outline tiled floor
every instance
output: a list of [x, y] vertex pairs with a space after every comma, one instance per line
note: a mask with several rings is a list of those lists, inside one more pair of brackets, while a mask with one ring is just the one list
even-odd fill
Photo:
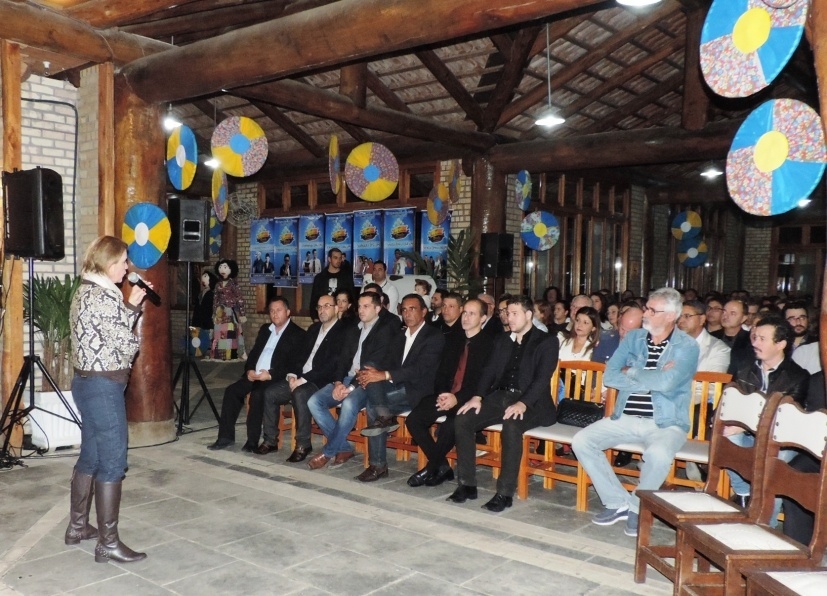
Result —
[[[27, 458], [27, 467], [0, 472], [0, 595], [97, 594], [139, 595], [166, 594], [391, 594], [395, 596], [431, 594], [598, 594], [602, 596], [670, 593], [672, 587], [654, 574], [645, 585], [633, 583], [634, 541], [623, 534], [623, 524], [601, 528], [590, 523], [590, 515], [574, 511], [574, 491], [563, 485], [545, 491], [539, 482], [531, 484], [530, 498], [495, 516], [479, 508], [493, 494], [494, 482], [488, 469], [480, 468], [480, 499], [460, 505], [444, 502], [456, 484], [410, 489], [404, 482], [416, 469], [416, 461], [393, 462], [389, 478], [366, 486], [352, 479], [361, 471], [361, 459], [355, 458], [338, 470], [311, 471], [303, 464], [286, 464], [287, 449], [264, 457], [240, 452], [240, 445], [215, 453], [204, 448], [216, 438], [215, 419], [204, 404], [190, 423], [193, 431], [172, 444], [130, 451], [120, 528], [124, 542], [149, 554], [147, 560], [127, 565], [94, 563], [90, 541], [73, 548], [62, 544], [68, 509], [68, 480], [76, 456]], [[201, 369], [219, 407], [223, 387], [240, 375], [240, 364], [201, 363]]]

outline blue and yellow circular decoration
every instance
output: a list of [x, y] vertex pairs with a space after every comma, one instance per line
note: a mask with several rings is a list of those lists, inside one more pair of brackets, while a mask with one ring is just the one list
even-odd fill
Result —
[[218, 255], [222, 242], [221, 235], [223, 228], [222, 222], [218, 220], [215, 214], [211, 214], [210, 218], [209, 243], [209, 250], [212, 255]]
[[142, 269], [147, 269], [156, 264], [166, 250], [171, 236], [171, 226], [166, 214], [158, 206], [148, 203], [139, 203], [134, 205], [126, 212], [122, 229], [122, 239], [128, 246], [128, 257], [136, 266]]
[[229, 207], [228, 194], [228, 183], [227, 178], [223, 171], [219, 169], [214, 169], [212, 177], [212, 197], [213, 211], [220, 222], [225, 221], [227, 216]]
[[683, 265], [689, 268], [697, 267], [703, 264], [707, 259], [708, 253], [708, 249], [706, 244], [702, 237], [697, 236], [690, 238], [685, 238], [678, 243], [678, 259]]
[[461, 168], [460, 160], [451, 160], [447, 177], [449, 181], [448, 184], [448, 194], [450, 202], [453, 204], [459, 202], [459, 183]]
[[534, 250], [540, 251], [544, 251], [553, 247], [559, 239], [560, 233], [559, 223], [555, 216], [550, 213], [543, 211], [536, 211], [524, 217], [521, 223], [521, 237], [526, 246]]
[[440, 183], [433, 188], [429, 194], [427, 202], [427, 215], [430, 222], [436, 226], [440, 225], [445, 221], [448, 216], [451, 204], [449, 196], [449, 189], [447, 185]]
[[529, 172], [525, 170], [521, 170], [516, 176], [514, 185], [517, 204], [522, 211], [528, 211], [530, 207], [532, 186], [532, 180]]
[[391, 195], [396, 188], [399, 177], [399, 170], [397, 160], [388, 148], [378, 143], [363, 143], [352, 150], [347, 159], [345, 169], [345, 180], [348, 187], [357, 196], [364, 200], [374, 202], [382, 201]]
[[220, 167], [226, 174], [237, 177], [245, 177], [256, 173], [265, 163], [269, 150], [268, 141], [262, 128], [252, 118], [242, 117], [231, 117], [222, 121], [216, 128], [211, 139], [212, 154], [220, 163]]
[[166, 165], [169, 179], [174, 187], [179, 190], [186, 190], [192, 183], [196, 172], [198, 153], [197, 142], [193, 131], [184, 124], [173, 130], [167, 142]]
[[692, 238], [700, 235], [702, 223], [700, 215], [696, 211], [687, 210], [676, 215], [672, 222], [671, 227], [672, 234], [677, 240]]
[[701, 68], [706, 82], [715, 93], [727, 97], [743, 97], [751, 95], [766, 87], [777, 77], [789, 60], [797, 47], [802, 36], [809, 2], [803, 0], [778, 8], [773, 6], [783, 4], [778, 0], [715, 0], [708, 11], [701, 35], [700, 56]]
[[332, 135], [329, 142], [328, 160], [329, 178], [332, 192], [337, 195], [340, 191], [342, 178], [341, 173], [341, 165], [338, 139], [337, 135]]
[[813, 109], [801, 102], [789, 99], [780, 99], [766, 102], [753, 111], [745, 120], [734, 137], [727, 159], [726, 178], [729, 192], [736, 204], [746, 212], [757, 215], [777, 215], [795, 208], [800, 200], [808, 197], [822, 177], [827, 159], [824, 134], [820, 117]]

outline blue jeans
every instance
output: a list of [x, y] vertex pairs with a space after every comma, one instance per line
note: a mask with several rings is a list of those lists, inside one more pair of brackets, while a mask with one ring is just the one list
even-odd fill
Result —
[[81, 415], [82, 422], [80, 455], [74, 468], [80, 472], [94, 477], [101, 482], [119, 482], [124, 478], [127, 465], [127, 452], [128, 434], [124, 394], [125, 384], [100, 376], [82, 377], [76, 374], [72, 382], [72, 395]]
[[639, 499], [624, 488], [612, 469], [604, 451], [622, 443], [637, 442], [644, 445], [638, 490], [656, 490], [660, 488], [668, 475], [675, 455], [687, 440], [687, 432], [676, 426], [659, 428], [653, 419], [622, 414], [618, 420], [604, 418], [579, 431], [572, 440], [572, 447], [579, 461], [590, 478], [604, 506], [608, 509], [628, 508], [634, 512], [639, 512]]
[[[347, 436], [354, 427], [358, 414], [367, 402], [367, 394], [359, 385], [341, 402], [333, 398], [333, 392], [334, 384], [328, 384], [311, 396], [308, 402], [308, 408], [327, 439], [323, 452], [326, 457], [331, 458], [342, 452], [352, 452], [353, 448], [347, 440]], [[330, 412], [330, 408], [341, 405], [338, 419], [334, 418]], [[353, 377], [346, 377], [343, 381], [345, 385], [349, 385]]]
[[[372, 423], [380, 416], [394, 416], [410, 410], [411, 406], [406, 397], [404, 385], [395, 385], [386, 381], [371, 383], [366, 390], [369, 397], [367, 405], [368, 422]], [[387, 433], [382, 433], [368, 438], [369, 461], [372, 465], [383, 467], [387, 466]]]

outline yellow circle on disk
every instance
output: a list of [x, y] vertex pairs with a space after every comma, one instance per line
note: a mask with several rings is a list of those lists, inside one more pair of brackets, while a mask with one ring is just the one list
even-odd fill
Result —
[[547, 234], [548, 230], [547, 226], [543, 222], [539, 222], [535, 224], [533, 229], [534, 233], [537, 237], [542, 238]]
[[733, 42], [736, 48], [745, 55], [754, 52], [764, 45], [767, 41], [772, 27], [772, 23], [770, 15], [764, 8], [756, 7], [745, 12], [737, 21], [733, 30]]
[[766, 173], [771, 172], [779, 168], [787, 159], [789, 152], [789, 142], [786, 136], [782, 133], [778, 131], [769, 131], [760, 137], [755, 147], [753, 158], [757, 169], [762, 172]]

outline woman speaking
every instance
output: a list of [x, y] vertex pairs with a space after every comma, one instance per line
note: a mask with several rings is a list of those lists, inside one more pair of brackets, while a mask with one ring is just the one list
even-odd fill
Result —
[[[146, 291], [137, 285], [133, 286], [126, 301], [117, 285], [122, 282], [128, 271], [126, 243], [112, 236], [102, 236], [92, 242], [85, 254], [82, 269], [82, 282], [73, 298], [70, 313], [74, 374], [71, 392], [82, 417], [81, 450], [71, 481], [70, 521], [65, 536], [66, 545], [78, 544], [82, 540], [96, 538], [95, 562], [130, 562], [144, 559], [147, 554], [135, 552], [119, 541], [118, 523], [122, 484], [127, 464], [127, 425], [124, 393], [139, 342], [133, 331]], [[94, 493], [98, 526], [97, 531], [89, 522], [89, 514]]]

